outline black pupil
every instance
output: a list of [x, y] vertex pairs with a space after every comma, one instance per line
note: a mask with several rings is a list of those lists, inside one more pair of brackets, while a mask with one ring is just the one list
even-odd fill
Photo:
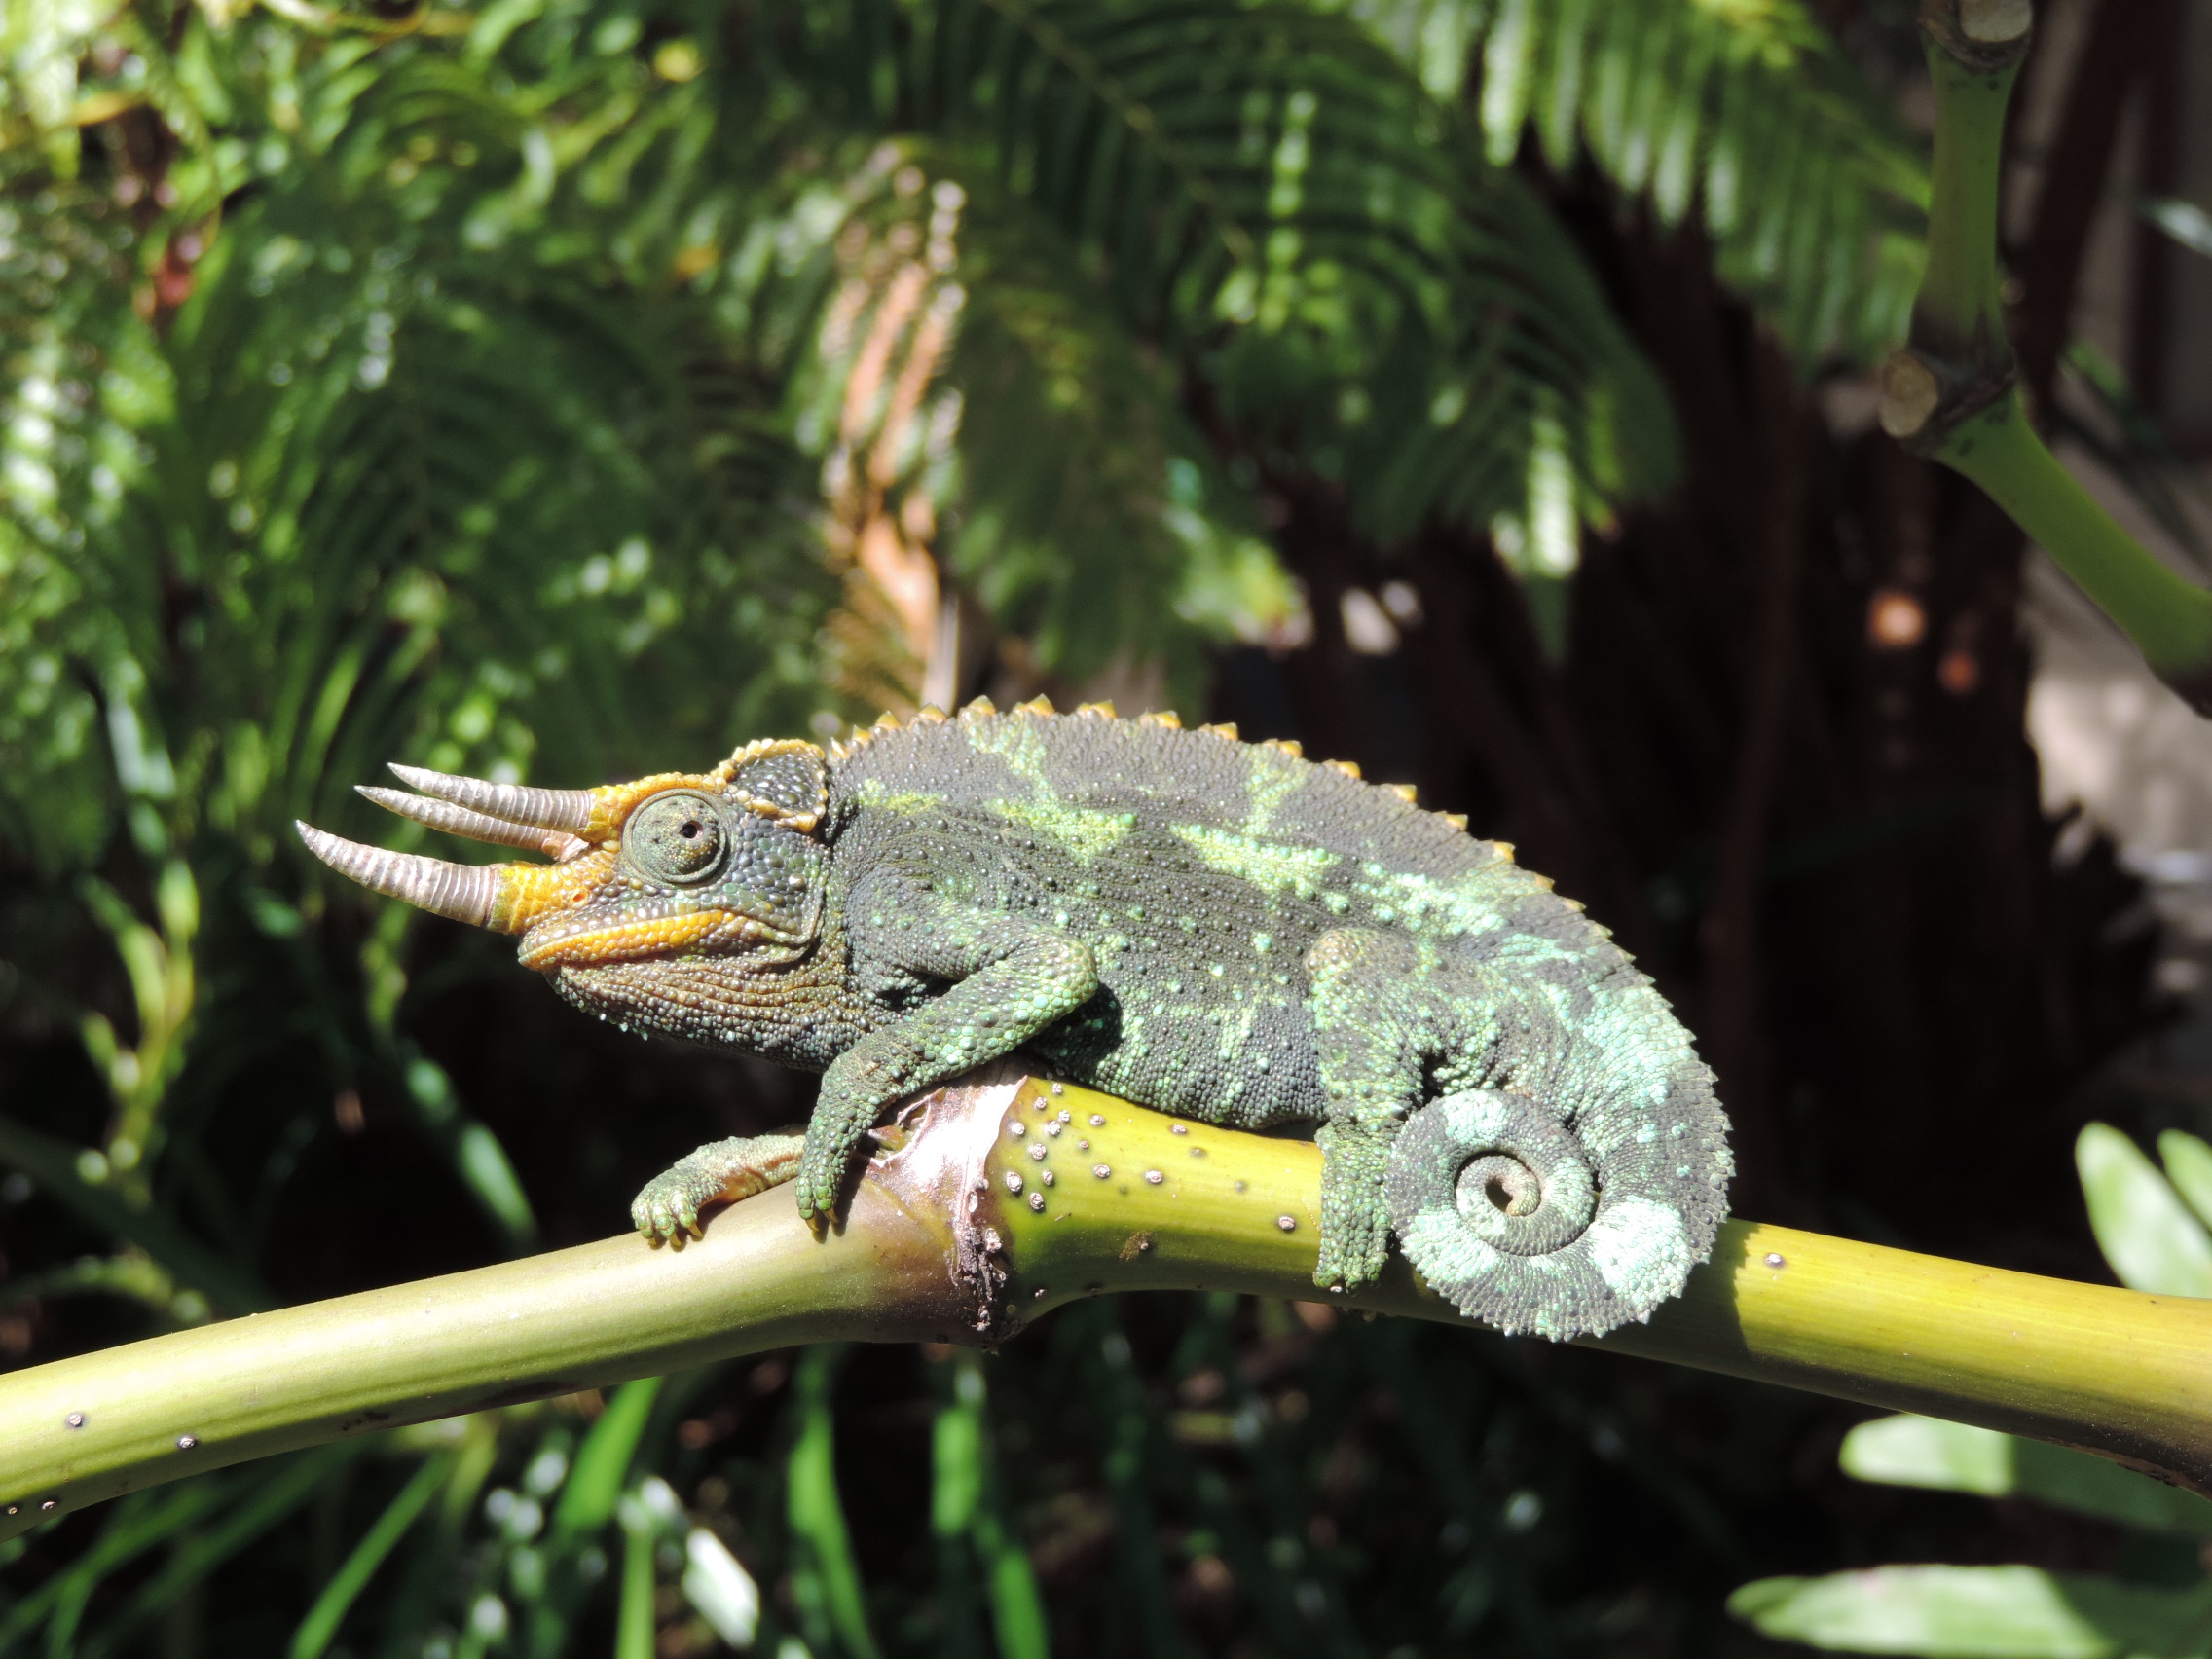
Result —
[[717, 876], [724, 862], [725, 834], [719, 815], [694, 797], [676, 797], [650, 802], [639, 811], [625, 839], [636, 867], [650, 880], [678, 883], [699, 882]]

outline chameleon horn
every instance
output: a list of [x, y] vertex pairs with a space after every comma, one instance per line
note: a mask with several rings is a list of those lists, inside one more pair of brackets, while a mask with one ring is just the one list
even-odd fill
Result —
[[388, 768], [405, 783], [422, 793], [478, 813], [516, 824], [578, 833], [589, 826], [594, 805], [592, 791], [556, 791], [495, 783], [393, 763]]
[[439, 915], [480, 926], [490, 923], [503, 871], [497, 866], [473, 866], [365, 846], [319, 830], [297, 820], [294, 826], [310, 851], [332, 868], [366, 887]]
[[480, 841], [546, 854], [558, 861], [576, 856], [589, 848], [586, 841], [565, 830], [549, 830], [494, 817], [444, 800], [383, 788], [355, 786], [358, 793], [399, 815], [442, 830]]

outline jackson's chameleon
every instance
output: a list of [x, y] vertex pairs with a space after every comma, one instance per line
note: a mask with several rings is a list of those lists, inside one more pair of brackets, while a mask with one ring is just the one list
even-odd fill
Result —
[[1317, 1285], [1353, 1288], [1378, 1274], [1392, 1232], [1428, 1283], [1474, 1318], [1557, 1339], [1646, 1317], [1712, 1247], [1732, 1164], [1711, 1076], [1663, 1000], [1602, 930], [1494, 844], [1340, 765], [1309, 764], [1290, 743], [1244, 745], [1226, 726], [1184, 731], [1170, 715], [1120, 720], [1102, 704], [1060, 717], [1039, 702], [1003, 715], [981, 700], [949, 719], [932, 710], [824, 749], [797, 740], [753, 742], [715, 769], [584, 791], [533, 790], [395, 767], [421, 793], [368, 789], [371, 797], [439, 829], [549, 854], [555, 862], [470, 866], [368, 848], [300, 826], [310, 847], [343, 873], [428, 909], [521, 937], [520, 956], [575, 1005], [631, 1028], [741, 1048], [825, 1075], [806, 1135], [710, 1144], [645, 1187], [633, 1214], [648, 1238], [682, 1240], [704, 1204], [793, 1179], [800, 1212], [825, 1224], [867, 1132], [896, 1101], [1022, 1048], [1074, 1080], [1186, 1118], [1245, 1127], [1312, 1120], [1325, 1157]]

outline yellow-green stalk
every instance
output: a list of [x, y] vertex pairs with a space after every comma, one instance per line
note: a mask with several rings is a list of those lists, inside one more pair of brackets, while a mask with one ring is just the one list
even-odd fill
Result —
[[[845, 1226], [817, 1240], [783, 1188], [724, 1209], [687, 1249], [656, 1251], [632, 1235], [511, 1263], [176, 1333], [0, 1377], [0, 1536], [125, 1492], [258, 1456], [491, 1406], [584, 1389], [767, 1348], [827, 1340], [1003, 1342], [1070, 1298], [1136, 1289], [1214, 1289], [1312, 1300], [1321, 1158], [1311, 1143], [1193, 1124], [1011, 1070], [930, 1095], [904, 1113], [858, 1186]], [[1679, 1300], [1590, 1346], [2063, 1441], [2212, 1492], [2212, 1304], [2058, 1281], [1734, 1221]], [[1465, 1324], [1398, 1263], [1374, 1287], [1334, 1301], [1349, 1309]]]

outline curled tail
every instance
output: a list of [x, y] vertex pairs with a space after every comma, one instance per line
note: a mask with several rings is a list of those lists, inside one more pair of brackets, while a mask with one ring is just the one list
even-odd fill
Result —
[[1431, 1288], [1468, 1315], [1503, 1330], [1562, 1340], [1646, 1319], [1660, 1303], [1679, 1292], [1691, 1269], [1707, 1257], [1725, 1210], [1725, 1187], [1733, 1166], [1709, 1074], [1654, 993], [1644, 992], [1672, 1031], [1671, 1053], [1622, 1051], [1607, 1044], [1578, 1045], [1552, 1066], [1535, 1094], [1490, 1086], [1452, 1092], [1418, 1109], [1392, 1144], [1384, 1185], [1391, 1225], [1405, 1253]]

